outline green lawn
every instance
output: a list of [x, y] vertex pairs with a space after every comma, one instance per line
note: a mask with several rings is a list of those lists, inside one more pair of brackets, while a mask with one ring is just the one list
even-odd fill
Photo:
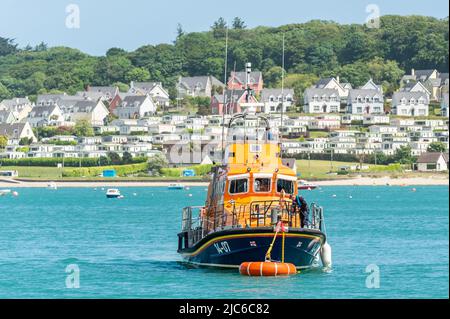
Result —
[[[357, 165], [360, 163], [352, 162], [343, 162], [333, 161], [333, 162], [321, 160], [310, 160], [312, 161], [304, 160], [297, 160], [297, 171], [301, 174], [300, 177], [307, 179], [325, 179], [342, 178], [346, 178], [346, 175], [330, 175], [326, 173], [331, 172], [337, 172], [341, 166], [350, 166]], [[379, 171], [387, 170], [387, 166], [381, 165], [374, 166], [376, 165], [362, 164], [369, 166], [369, 171], [375, 168]]]
[[[55, 167], [44, 167], [22, 166], [0, 166], [0, 170], [17, 170], [19, 173], [19, 178], [40, 180], [38, 179], [47, 180], [82, 180], [118, 180], [122, 179], [139, 181], [140, 180], [150, 180], [148, 181], [157, 180], [165, 180], [169, 181], [180, 180], [197, 180], [201, 181], [203, 178], [202, 176], [186, 177], [182, 177], [164, 176], [156, 177], [144, 176], [140, 177], [136, 176], [111, 178], [106, 178], [94, 176], [92, 177], [67, 177], [61, 178], [62, 169]], [[68, 170], [73, 170], [74, 168], [69, 167]]]
[[329, 133], [330, 132], [320, 131], [312, 131], [308, 132], [310, 133], [310, 138], [321, 138], [328, 137]]

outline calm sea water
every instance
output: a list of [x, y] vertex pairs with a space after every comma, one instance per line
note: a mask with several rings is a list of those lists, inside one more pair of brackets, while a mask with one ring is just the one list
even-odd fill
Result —
[[[188, 268], [181, 264], [176, 249], [182, 207], [189, 205], [202, 205], [206, 190], [202, 187], [194, 187], [189, 190], [171, 191], [164, 188], [121, 188], [126, 199], [118, 200], [105, 199], [104, 190], [89, 188], [49, 190], [45, 189], [19, 189], [19, 197], [0, 197], [0, 298], [449, 298], [449, 187], [417, 186], [414, 193], [411, 187], [356, 187], [324, 187], [320, 190], [305, 192], [308, 200], [317, 202], [324, 206], [329, 240], [333, 250], [333, 271], [327, 272], [317, 269], [286, 278], [250, 278], [240, 276], [236, 270], [221, 271], [209, 269]], [[80, 288], [66, 289], [66, 266], [76, 264], [80, 270]], [[372, 290], [366, 287], [367, 265], [378, 265], [380, 272], [380, 287]]]

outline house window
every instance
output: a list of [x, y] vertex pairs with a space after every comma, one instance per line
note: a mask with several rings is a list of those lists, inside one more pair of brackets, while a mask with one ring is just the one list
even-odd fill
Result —
[[254, 182], [254, 191], [257, 192], [270, 192], [271, 188], [271, 179], [269, 178], [256, 178]]
[[277, 182], [277, 192], [279, 193], [283, 190], [284, 190], [286, 194], [293, 194], [294, 192], [294, 186], [293, 181], [286, 180], [282, 179], [278, 179]]
[[238, 179], [234, 180], [231, 180], [230, 182], [229, 193], [232, 194], [246, 193], [248, 190], [248, 179]]

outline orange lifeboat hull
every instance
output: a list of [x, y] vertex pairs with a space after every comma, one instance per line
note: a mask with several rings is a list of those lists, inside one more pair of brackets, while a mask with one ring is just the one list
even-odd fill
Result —
[[239, 270], [241, 275], [250, 276], [284, 276], [293, 275], [297, 273], [296, 267], [292, 263], [269, 262], [245, 262], [240, 265]]

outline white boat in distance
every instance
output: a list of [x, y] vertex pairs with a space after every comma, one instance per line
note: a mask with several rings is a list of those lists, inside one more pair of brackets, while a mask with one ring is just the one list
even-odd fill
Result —
[[109, 198], [123, 198], [123, 197], [118, 189], [108, 189], [106, 193], [106, 197]]

